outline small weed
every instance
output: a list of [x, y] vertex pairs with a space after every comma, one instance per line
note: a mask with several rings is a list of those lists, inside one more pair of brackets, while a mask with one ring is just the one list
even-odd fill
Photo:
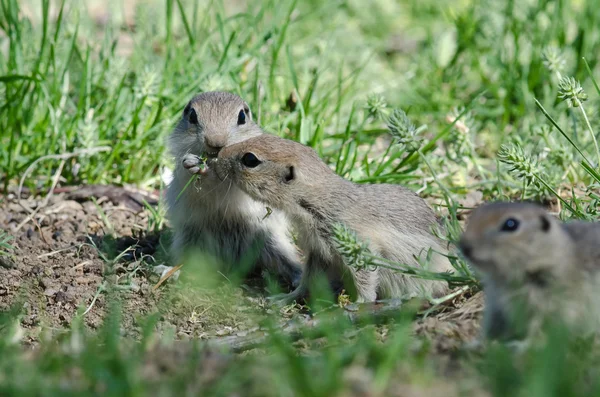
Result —
[[13, 251], [15, 250], [15, 248], [10, 242], [13, 238], [12, 236], [5, 232], [1, 230], [0, 231], [0, 256], [11, 256]]

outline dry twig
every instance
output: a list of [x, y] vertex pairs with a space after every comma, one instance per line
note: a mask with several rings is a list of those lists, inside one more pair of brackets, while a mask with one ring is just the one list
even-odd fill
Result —
[[[334, 310], [334, 314], [327, 317], [313, 316], [305, 321], [291, 320], [275, 331], [284, 334], [294, 342], [303, 338], [309, 338], [314, 339], [325, 336], [323, 324], [332, 323], [332, 324], [342, 316], [348, 320], [350, 324], [361, 324], [366, 322], [373, 323], [379, 323], [397, 317], [400, 311], [402, 304], [402, 300], [386, 300], [372, 303], [356, 304], [349, 305], [342, 309]], [[211, 347], [221, 348], [225, 347], [236, 353], [247, 351], [265, 345], [268, 341], [271, 330], [258, 328], [252, 331], [211, 340], [206, 343]]]
[[[69, 153], [43, 156], [35, 160], [24, 172], [20, 179], [17, 195], [17, 203], [30, 214], [20, 223], [15, 230], [15, 232], [19, 230], [24, 225], [30, 221], [40, 209], [46, 206], [57, 184], [66, 160], [70, 158], [75, 157], [94, 154], [100, 152], [110, 151], [113, 148], [106, 146], [84, 149]], [[39, 205], [34, 211], [24, 205], [21, 200], [21, 195], [23, 188], [24, 181], [38, 163], [49, 159], [57, 159], [62, 160], [58, 169], [53, 178], [53, 183], [41, 205]]]

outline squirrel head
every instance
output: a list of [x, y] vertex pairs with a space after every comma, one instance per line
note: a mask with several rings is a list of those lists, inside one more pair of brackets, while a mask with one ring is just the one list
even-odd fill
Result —
[[267, 134], [258, 136], [227, 147], [220, 152], [218, 157], [211, 165], [221, 180], [230, 180], [256, 200], [278, 209], [294, 213], [302, 210], [303, 205], [315, 190], [323, 187], [326, 183], [326, 178], [333, 173], [322, 161], [313, 149], [299, 143]]
[[197, 155], [212, 158], [216, 157], [221, 149], [226, 146], [235, 143], [252, 136], [257, 133], [256, 125], [253, 121], [251, 111], [247, 103], [237, 95], [226, 92], [205, 92], [194, 97], [188, 102], [182, 112], [182, 116], [169, 140], [171, 151], [176, 157], [180, 157], [190, 152]]
[[563, 230], [558, 220], [551, 216], [539, 205], [527, 203], [512, 203], [498, 202], [481, 206], [472, 213], [459, 244], [461, 251], [479, 272], [489, 275], [498, 283], [514, 284], [521, 286], [525, 284], [543, 288], [554, 279], [559, 276], [563, 267], [570, 261], [571, 249], [570, 239]]

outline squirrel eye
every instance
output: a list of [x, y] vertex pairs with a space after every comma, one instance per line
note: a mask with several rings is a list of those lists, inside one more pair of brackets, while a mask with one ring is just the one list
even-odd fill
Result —
[[246, 123], [246, 115], [243, 109], [239, 111], [237, 123], [239, 125], [242, 125]]
[[245, 153], [241, 159], [242, 164], [247, 167], [252, 168], [254, 168], [258, 166], [261, 162], [253, 153], [247, 152], [249, 153]]
[[191, 108], [190, 111], [188, 118], [189, 123], [194, 125], [198, 125], [199, 123], [198, 119], [197, 114], [194, 108]]
[[519, 226], [519, 222], [518, 220], [513, 218], [508, 218], [503, 224], [501, 228], [501, 231], [510, 232], [516, 231], [517, 230]]

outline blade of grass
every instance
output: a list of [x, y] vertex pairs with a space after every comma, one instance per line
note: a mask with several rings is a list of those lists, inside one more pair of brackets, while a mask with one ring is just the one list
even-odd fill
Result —
[[552, 124], [559, 132], [577, 151], [588, 164], [591, 164], [585, 155], [574, 141], [567, 135], [546, 110], [540, 102], [536, 99], [534, 99], [537, 107], [541, 110], [544, 115]]
[[227, 42], [223, 51], [223, 53], [218, 65], [217, 70], [217, 71], [221, 71], [221, 69], [227, 58], [228, 53], [231, 46], [236, 36], [236, 31], [233, 31], [230, 36]]
[[600, 95], [600, 88], [594, 77], [589, 65], [585, 57], [582, 57], [583, 61], [589, 76], [591, 79], [596, 90], [598, 95]]
[[272, 50], [270, 70], [269, 71], [269, 88], [272, 96], [274, 92], [274, 82], [275, 70], [277, 63], [280, 51], [284, 43], [288, 27], [291, 22], [291, 17], [297, 3], [297, 0], [292, 0], [286, 16], [280, 29], [281, 29], [276, 43]]
[[[176, 0], [180, 13], [180, 14], [189, 42], [192, 47], [195, 45], [195, 40], [189, 25], [181, 0]], [[196, 6], [197, 8], [197, 3]]]

